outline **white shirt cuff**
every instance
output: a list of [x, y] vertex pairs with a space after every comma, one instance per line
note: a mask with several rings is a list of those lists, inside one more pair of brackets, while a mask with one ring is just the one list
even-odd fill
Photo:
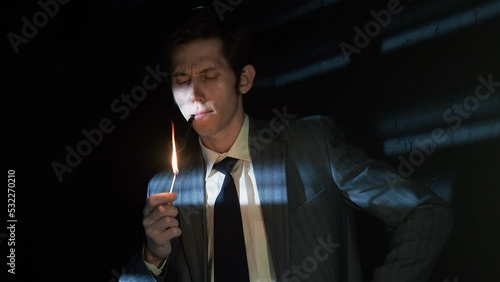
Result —
[[145, 246], [143, 244], [142, 257], [143, 255], [143, 260], [148, 269], [157, 277], [160, 275], [164, 268], [166, 264], [167, 259], [166, 258], [158, 269], [154, 264], [148, 263], [148, 262], [144, 260], [144, 250]]

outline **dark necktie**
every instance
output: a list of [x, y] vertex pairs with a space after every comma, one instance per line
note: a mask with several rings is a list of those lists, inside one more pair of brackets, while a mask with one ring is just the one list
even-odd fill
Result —
[[226, 158], [214, 165], [214, 168], [225, 175], [222, 189], [215, 202], [214, 211], [214, 274], [215, 282], [224, 282], [228, 281], [235, 282], [242, 282], [249, 281], [249, 276], [241, 214], [238, 196], [236, 189], [234, 180], [230, 173], [238, 160], [227, 156]]

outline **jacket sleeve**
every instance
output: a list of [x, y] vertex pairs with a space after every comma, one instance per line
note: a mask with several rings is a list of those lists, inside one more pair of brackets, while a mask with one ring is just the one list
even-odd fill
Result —
[[140, 248], [132, 257], [125, 268], [124, 272], [120, 276], [118, 282], [156, 282], [165, 281], [165, 270], [159, 275], [161, 276], [156, 277], [151, 273], [144, 262], [142, 252], [143, 248]]
[[382, 264], [375, 271], [372, 282], [420, 282], [427, 281], [433, 269], [451, 231], [453, 218], [451, 209], [448, 203], [429, 189], [413, 179], [402, 177], [396, 169], [381, 161], [371, 159], [357, 147], [347, 143], [331, 119], [327, 119], [325, 130], [329, 151], [331, 171], [344, 199], [348, 204], [381, 220], [392, 229], [389, 244], [389, 249]]
[[[168, 266], [168, 260], [162, 272], [159, 276], [155, 276], [148, 268], [144, 261], [143, 254], [143, 250], [146, 240], [145, 237], [142, 243], [136, 252], [131, 258], [125, 268], [124, 272], [120, 276], [118, 282], [155, 282], [166, 281], [166, 274]], [[148, 185], [147, 194], [147, 198], [153, 194], [160, 192], [158, 187], [161, 187], [161, 183], [165, 183], [165, 178], [166, 176], [162, 173], [158, 173], [149, 181]]]

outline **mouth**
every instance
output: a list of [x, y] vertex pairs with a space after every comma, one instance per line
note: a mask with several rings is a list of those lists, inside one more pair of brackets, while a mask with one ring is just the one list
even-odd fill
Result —
[[193, 115], [191, 115], [192, 118], [193, 116], [195, 120], [197, 120], [201, 119], [205, 117], [212, 112], [208, 111], [204, 111], [202, 112], [197, 112]]

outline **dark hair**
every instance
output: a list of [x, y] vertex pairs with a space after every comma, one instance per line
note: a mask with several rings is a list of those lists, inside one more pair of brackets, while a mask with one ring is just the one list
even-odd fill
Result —
[[217, 13], [212, 8], [206, 7], [193, 9], [193, 10], [188, 18], [179, 25], [169, 37], [167, 37], [162, 50], [163, 54], [162, 56], [166, 65], [166, 69], [170, 70], [173, 52], [180, 46], [197, 40], [204, 39], [218, 38], [222, 41], [223, 54], [236, 76], [236, 86], [239, 85], [239, 79], [242, 68], [246, 65], [251, 63], [251, 34], [248, 26], [232, 17], [226, 12], [222, 21]]

